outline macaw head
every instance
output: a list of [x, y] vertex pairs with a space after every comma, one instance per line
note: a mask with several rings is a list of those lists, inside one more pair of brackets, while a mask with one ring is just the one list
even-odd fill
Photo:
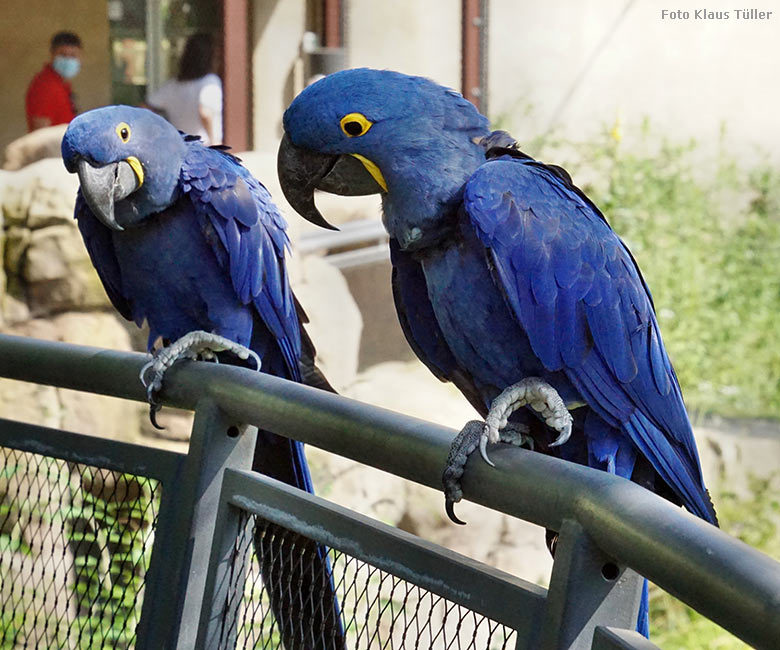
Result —
[[186, 145], [180, 133], [165, 119], [149, 110], [125, 106], [110, 106], [82, 113], [69, 124], [61, 145], [62, 156], [68, 172], [78, 174], [83, 197], [96, 217], [111, 229], [120, 230], [138, 223], [148, 216], [169, 206], [175, 198]]
[[484, 159], [484, 150], [477, 142], [488, 133], [488, 121], [473, 105], [456, 92], [426, 79], [385, 70], [353, 69], [329, 75], [305, 89], [286, 110], [283, 121], [285, 134], [279, 150], [278, 169], [282, 189], [293, 208], [308, 220], [319, 225], [332, 228], [315, 207], [313, 195], [315, 189], [342, 195], [382, 194], [386, 229], [405, 248], [414, 248], [434, 236], [441, 222], [449, 212], [446, 206], [456, 199], [464, 182]]

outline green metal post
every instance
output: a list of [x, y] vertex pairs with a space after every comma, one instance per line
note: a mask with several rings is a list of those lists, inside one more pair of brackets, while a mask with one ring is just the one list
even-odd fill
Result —
[[600, 626], [595, 629], [592, 650], [660, 650], [657, 646], [636, 631]]
[[616, 562], [599, 550], [580, 525], [575, 520], [567, 519], [563, 523], [558, 542], [550, 585], [540, 647], [544, 650], [590, 650], [595, 629], [598, 625], [635, 628], [642, 587], [642, 578], [630, 569]]
[[251, 467], [258, 430], [254, 427], [238, 426], [227, 418], [211, 400], [204, 400], [197, 408], [188, 458], [189, 469], [196, 479], [188, 541], [191, 554], [178, 593], [183, 595], [178, 637], [175, 647], [179, 650], [191, 650], [195, 645], [200, 614], [205, 593], [206, 581], [217, 519], [224, 468], [247, 469]]
[[248, 469], [251, 465], [257, 430], [253, 427], [238, 427], [224, 415], [211, 399], [204, 398], [197, 405], [188, 455], [183, 463], [180, 475], [170, 484], [164, 485], [160, 516], [161, 526], [152, 560], [155, 571], [150, 571], [151, 584], [144, 599], [142, 618], [145, 622], [138, 647], [147, 650], [174, 649], [191, 650], [194, 646], [218, 506], [220, 488], [225, 467]]
[[[236, 600], [229, 612], [225, 607], [228, 601], [231, 583], [238, 585], [243, 590], [244, 582], [243, 574], [231, 580], [233, 570], [246, 571], [246, 562], [233, 560], [240, 526], [241, 514], [240, 510], [230, 505], [223, 493], [217, 514], [212, 552], [208, 567], [208, 573], [195, 650], [214, 650], [220, 646], [220, 641], [224, 640], [222, 647], [231, 648], [235, 647], [237, 632], [236, 619], [240, 596]], [[240, 548], [246, 553], [251, 555], [251, 542]]]

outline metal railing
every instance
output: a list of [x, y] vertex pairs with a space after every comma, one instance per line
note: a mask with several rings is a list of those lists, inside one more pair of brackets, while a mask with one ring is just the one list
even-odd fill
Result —
[[[756, 648], [778, 648], [780, 636], [780, 564], [634, 484], [608, 474], [508, 446], [490, 451], [497, 470], [476, 459], [470, 461], [463, 486], [467, 499], [560, 532], [550, 587], [546, 590], [249, 471], [255, 428], [240, 432], [246, 422], [438, 489], [453, 430], [261, 374], [223, 365], [186, 363], [175, 366], [166, 377], [163, 403], [196, 411], [190, 450], [187, 456], [6, 421], [0, 422], [0, 447], [154, 479], [162, 485], [153, 548], [146, 572], [142, 607], [135, 643], [136, 648], [233, 648], [238, 640], [250, 647], [282, 647], [264, 602], [262, 583], [252, 590], [251, 551], [239, 541], [265, 521], [330, 546], [335, 568], [367, 566], [378, 587], [365, 584], [362, 599], [350, 597], [350, 582], [337, 582], [349, 647], [507, 647], [550, 650], [655, 648], [653, 644], [633, 632], [641, 574]], [[0, 376], [140, 401], [146, 398], [137, 376], [146, 356], [0, 335]], [[437, 630], [426, 629], [423, 619], [437, 607], [445, 613]], [[468, 641], [458, 636], [468, 625], [473, 618]]]

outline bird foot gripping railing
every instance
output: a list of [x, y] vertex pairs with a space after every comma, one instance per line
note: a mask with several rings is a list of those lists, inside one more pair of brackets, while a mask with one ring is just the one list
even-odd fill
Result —
[[[289, 530], [327, 545], [348, 648], [650, 649], [657, 647], [633, 631], [642, 574], [757, 648], [777, 648], [780, 637], [780, 564], [635, 485], [614, 476], [507, 446], [492, 451], [497, 471], [476, 459], [469, 464], [463, 490], [470, 500], [561, 532], [549, 589], [541, 588], [318, 498], [248, 471], [256, 429], [241, 425], [248, 422], [436, 488], [453, 434], [451, 430], [247, 370], [192, 362], [174, 368], [166, 380], [165, 403], [196, 411], [188, 455], [93, 438], [14, 421], [0, 420], [0, 648], [281, 648], [281, 634], [257, 566], [256, 542], [272, 527], [278, 558], [262, 556], [268, 562], [295, 561], [296, 551], [279, 542]], [[137, 378], [144, 356], [0, 335], [0, 376], [142, 401], [146, 396]]]

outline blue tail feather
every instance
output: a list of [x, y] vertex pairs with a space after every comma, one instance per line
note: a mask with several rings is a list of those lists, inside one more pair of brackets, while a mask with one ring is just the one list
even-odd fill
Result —
[[[314, 647], [326, 650], [343, 650], [346, 646], [344, 629], [327, 548], [311, 539], [265, 521], [255, 532], [255, 549], [261, 564], [262, 577], [269, 594], [272, 608], [286, 650], [307, 650]], [[259, 431], [253, 469], [310, 493], [314, 492], [310, 471], [303, 450], [303, 444], [265, 431]]]
[[648, 580], [644, 578], [642, 592], [638, 614], [636, 627], [636, 631], [649, 639], [649, 587]]
[[[636, 458], [636, 454], [632, 446], [620, 430], [609, 426], [606, 422], [593, 414], [585, 419], [585, 431], [588, 448], [589, 460], [589, 465], [630, 480], [633, 471]], [[644, 578], [636, 626], [636, 631], [649, 639], [649, 590], [648, 581]]]

